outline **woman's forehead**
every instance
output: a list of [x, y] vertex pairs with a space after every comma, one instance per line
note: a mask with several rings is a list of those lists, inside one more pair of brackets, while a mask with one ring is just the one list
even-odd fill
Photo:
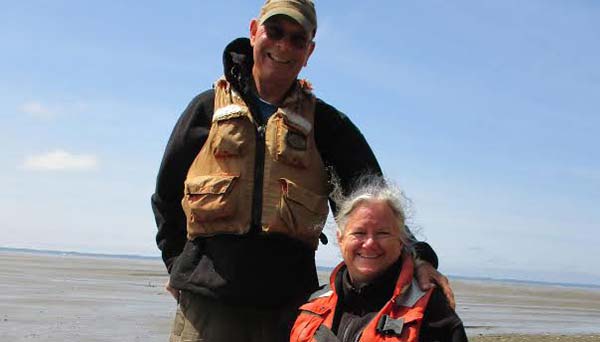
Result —
[[397, 219], [388, 204], [384, 202], [366, 202], [358, 205], [350, 214], [346, 226], [349, 227], [359, 226], [380, 227], [393, 227], [397, 226]]

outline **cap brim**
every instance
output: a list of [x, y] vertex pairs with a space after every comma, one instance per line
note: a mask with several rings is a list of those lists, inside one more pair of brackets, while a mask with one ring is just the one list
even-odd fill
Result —
[[277, 8], [267, 12], [261, 17], [260, 24], [262, 25], [267, 20], [272, 17], [276, 15], [284, 15], [292, 19], [302, 26], [307, 33], [311, 34], [314, 30], [314, 25], [311, 24], [302, 13], [296, 10], [289, 8]]

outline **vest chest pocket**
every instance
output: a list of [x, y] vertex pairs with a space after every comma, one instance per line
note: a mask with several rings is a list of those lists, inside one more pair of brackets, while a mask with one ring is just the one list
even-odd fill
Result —
[[[238, 197], [236, 183], [238, 176], [226, 175], [211, 175], [209, 176], [200, 176], [194, 177], [185, 181], [184, 197], [182, 201], [182, 206], [188, 221], [188, 225], [198, 225], [203, 226], [202, 223], [213, 221], [229, 217], [235, 214], [237, 207], [236, 201]], [[206, 233], [210, 233], [205, 226], [201, 230]]]
[[287, 179], [280, 179], [282, 190], [282, 195], [279, 210], [279, 214], [281, 219], [287, 227], [288, 231], [302, 240], [309, 241], [314, 244], [318, 244], [318, 238], [323, 228], [328, 212], [327, 197], [315, 193], [307, 189], [301, 187]]
[[280, 119], [277, 124], [276, 145], [276, 151], [275, 159], [284, 163], [300, 168], [309, 168], [309, 156], [310, 140], [308, 135], [301, 131], [293, 128], [286, 124], [284, 119]]
[[245, 126], [249, 122], [245, 122], [244, 118], [237, 117], [237, 118], [222, 120], [213, 123], [212, 129], [216, 130], [214, 139], [212, 140], [211, 151], [216, 158], [224, 158], [240, 156], [243, 152], [243, 148], [246, 144], [245, 135], [247, 140], [247, 134], [244, 134]]

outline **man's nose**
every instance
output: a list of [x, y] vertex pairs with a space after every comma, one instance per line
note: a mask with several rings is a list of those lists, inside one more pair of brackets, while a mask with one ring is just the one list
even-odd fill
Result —
[[276, 41], [276, 46], [281, 50], [289, 50], [292, 48], [292, 44], [290, 35], [286, 34], [282, 37], [282, 38]]

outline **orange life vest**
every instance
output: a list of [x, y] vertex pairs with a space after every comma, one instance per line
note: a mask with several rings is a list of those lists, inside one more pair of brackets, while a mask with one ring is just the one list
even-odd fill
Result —
[[[422, 323], [425, 310], [432, 293], [432, 289], [425, 292], [421, 291], [413, 276], [414, 265], [411, 257], [402, 255], [402, 271], [398, 277], [392, 297], [366, 326], [359, 337], [359, 342], [377, 342], [381, 341], [390, 342], [418, 342], [419, 333]], [[300, 307], [301, 311], [293, 327], [290, 338], [290, 342], [319, 342], [319, 334], [323, 334], [323, 330], [332, 335], [331, 329], [333, 322], [338, 296], [335, 290], [335, 278], [344, 264], [342, 263], [334, 269], [330, 278], [330, 290], [326, 292], [314, 293], [309, 302]]]

